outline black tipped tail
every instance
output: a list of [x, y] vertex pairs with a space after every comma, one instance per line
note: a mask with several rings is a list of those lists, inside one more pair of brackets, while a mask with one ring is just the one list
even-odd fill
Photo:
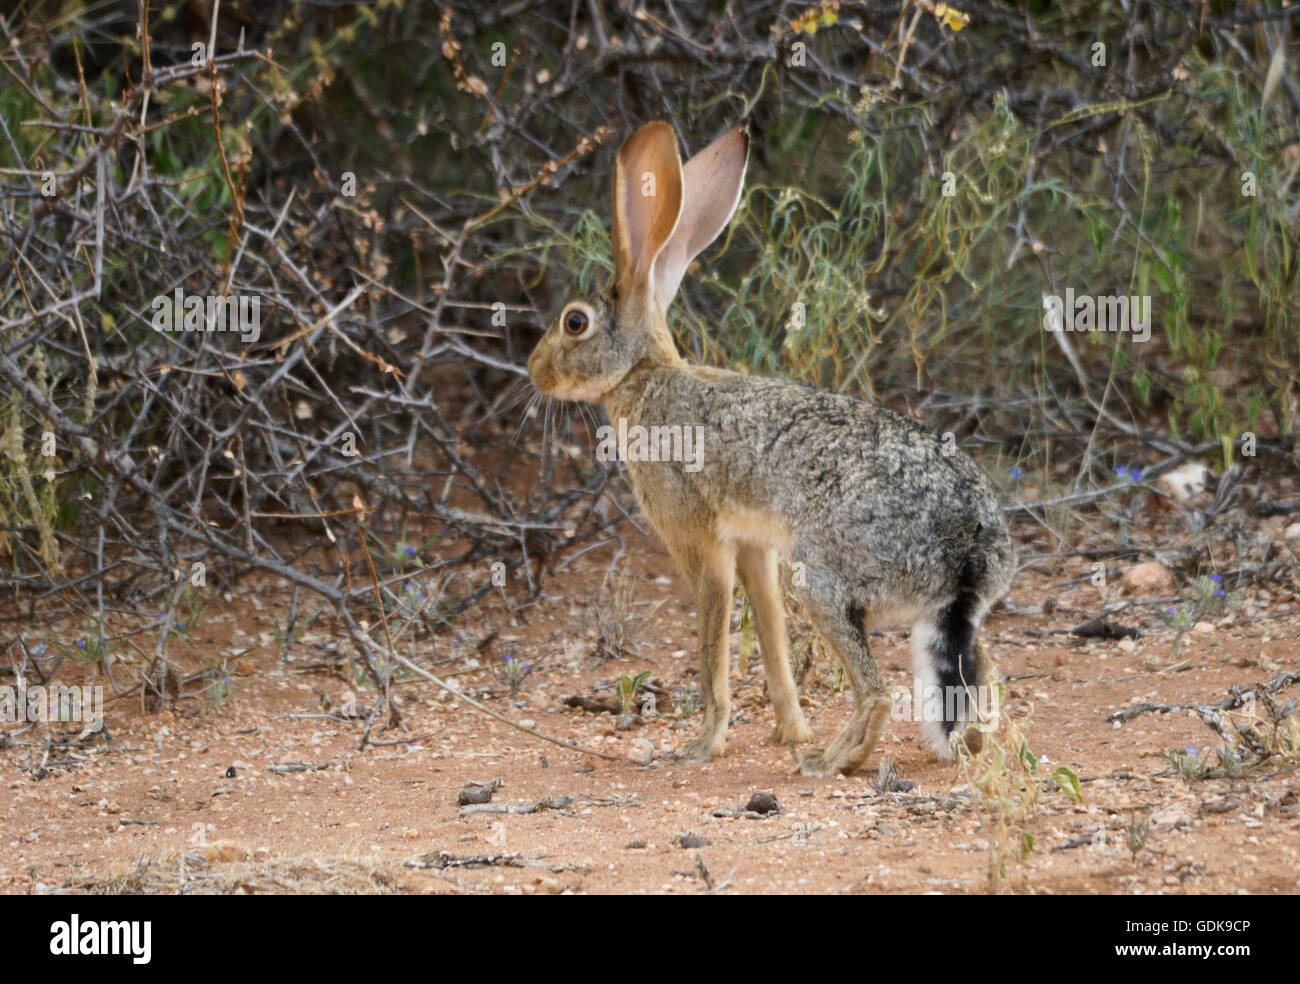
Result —
[[977, 710], [974, 706], [976, 700], [975, 627], [971, 618], [977, 602], [973, 594], [963, 594], [942, 610], [935, 622], [935, 633], [929, 646], [943, 702], [943, 731], [950, 735], [958, 722], [971, 721]]

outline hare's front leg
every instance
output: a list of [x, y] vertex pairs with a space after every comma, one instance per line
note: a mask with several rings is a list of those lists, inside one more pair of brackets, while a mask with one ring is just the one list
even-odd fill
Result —
[[700, 736], [677, 751], [677, 758], [695, 761], [706, 761], [724, 752], [730, 711], [728, 642], [730, 617], [733, 600], [735, 552], [720, 545], [703, 552], [693, 550], [682, 556], [683, 566], [693, 583], [698, 615], [701, 689], [704, 706], [704, 718]]
[[778, 555], [774, 549], [743, 545], [737, 552], [737, 567], [751, 604], [766, 676], [769, 695], [776, 719], [776, 727], [772, 735], [772, 741], [779, 744], [810, 742], [812, 735], [798, 701], [798, 696], [789, 661], [783, 596], [779, 579]]

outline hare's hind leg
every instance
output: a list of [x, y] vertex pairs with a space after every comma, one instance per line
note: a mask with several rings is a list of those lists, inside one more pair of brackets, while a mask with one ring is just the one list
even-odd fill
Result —
[[699, 737], [676, 751], [677, 758], [694, 761], [706, 761], [724, 752], [730, 712], [728, 645], [736, 563], [734, 548], [724, 544], [711, 544], [703, 549], [695, 547], [672, 551], [693, 585], [698, 614], [701, 692], [704, 704], [704, 719]]
[[774, 549], [744, 544], [738, 549], [737, 564], [743, 584], [750, 600], [766, 675], [768, 689], [776, 720], [772, 740], [780, 744], [810, 742], [812, 735], [798, 701], [797, 690], [789, 662], [784, 603], [779, 577], [778, 555]]
[[837, 772], [850, 774], [862, 766], [878, 744], [893, 703], [869, 649], [865, 628], [865, 612], [860, 606], [850, 603], [841, 607], [823, 604], [810, 591], [807, 596], [813, 620], [817, 628], [835, 650], [845, 669], [854, 690], [856, 702], [852, 716], [824, 751], [809, 753], [800, 759], [799, 772], [805, 775], [831, 775]]

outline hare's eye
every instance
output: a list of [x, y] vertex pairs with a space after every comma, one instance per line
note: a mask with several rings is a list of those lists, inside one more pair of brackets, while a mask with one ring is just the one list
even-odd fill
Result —
[[567, 313], [564, 318], [564, 327], [566, 332], [571, 335], [580, 335], [584, 333], [588, 327], [589, 321], [587, 314], [581, 310], [575, 309]]

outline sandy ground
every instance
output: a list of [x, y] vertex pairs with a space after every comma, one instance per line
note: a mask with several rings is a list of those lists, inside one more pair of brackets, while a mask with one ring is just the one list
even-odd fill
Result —
[[[920, 744], [917, 723], [892, 721], [867, 771], [827, 781], [793, 776], [790, 750], [766, 743], [773, 724], [757, 657], [733, 660], [733, 724], [726, 756], [707, 764], [678, 764], [659, 757], [694, 734], [700, 714], [674, 718], [671, 708], [627, 731], [615, 730], [615, 716], [563, 706], [568, 695], [606, 696], [616, 675], [646, 670], [675, 694], [695, 686], [693, 619], [690, 602], [662, 550], [640, 541], [627, 564], [644, 624], [638, 659], [593, 660], [590, 624], [608, 557], [596, 550], [548, 582], [542, 598], [512, 614], [486, 610], [478, 617], [500, 633], [476, 654], [439, 665], [455, 686], [516, 721], [615, 757], [613, 761], [544, 743], [482, 715], [425, 681], [400, 685], [405, 730], [375, 728], [372, 747], [355, 752], [365, 713], [374, 697], [337, 671], [347, 646], [322, 618], [298, 639], [286, 663], [273, 633], [287, 609], [288, 595], [251, 577], [225, 598], [212, 597], [189, 642], [186, 663], [202, 667], [226, 659], [232, 684], [222, 700], [182, 698], [159, 713], [144, 713], [137, 697], [107, 704], [108, 735], [46, 754], [46, 739], [68, 731], [9, 727], [0, 756], [0, 890], [11, 893], [71, 891], [253, 891], [745, 893], [783, 892], [1295, 893], [1300, 887], [1300, 759], [1274, 758], [1246, 776], [1188, 780], [1172, 769], [1165, 750], [1194, 748], [1204, 758], [1221, 742], [1195, 713], [1143, 714], [1122, 725], [1104, 718], [1137, 702], [1205, 703], [1300, 667], [1299, 616], [1275, 617], [1300, 603], [1275, 596], [1188, 636], [1171, 656], [1172, 633], [1155, 628], [1133, 644], [1030, 633], [1075, 626], [1095, 612], [1092, 587], [1022, 575], [1005, 608], [990, 617], [984, 634], [1008, 685], [1000, 740], [1012, 765], [996, 771], [997, 749], [972, 762], [942, 763]], [[820, 745], [829, 740], [852, 706], [832, 664], [819, 659], [802, 683], [803, 702]], [[892, 686], [911, 687], [905, 633], [873, 638], [873, 649]], [[507, 693], [503, 654], [532, 664], [515, 703]], [[449, 635], [416, 640], [421, 661], [458, 656]], [[495, 784], [490, 808], [464, 808], [457, 798], [470, 783]], [[650, 741], [656, 760], [639, 767], [625, 757], [640, 737]], [[765, 815], [745, 810], [755, 792], [773, 794], [780, 808]], [[879, 756], [893, 760], [900, 783], [880, 791]], [[1063, 766], [1079, 777], [1080, 800], [1050, 776]], [[1019, 735], [1038, 761], [1027, 783], [1018, 762]], [[735, 651], [746, 647], [736, 608]], [[83, 680], [65, 663], [63, 683]]]

